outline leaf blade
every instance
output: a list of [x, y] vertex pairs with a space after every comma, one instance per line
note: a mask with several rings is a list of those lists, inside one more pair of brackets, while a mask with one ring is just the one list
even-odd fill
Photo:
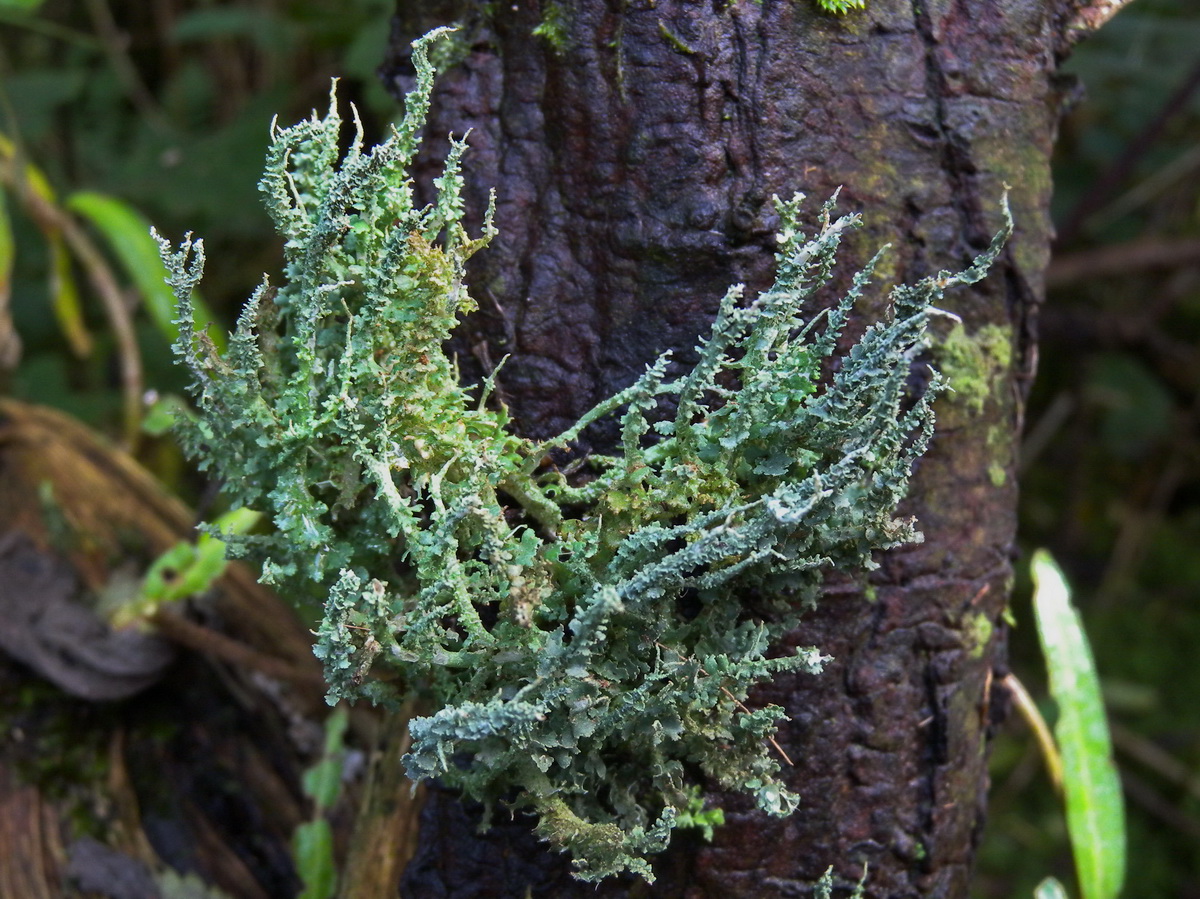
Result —
[[297, 867], [297, 872], [305, 885], [299, 899], [330, 899], [335, 895], [337, 884], [336, 862], [334, 856], [332, 831], [328, 821], [322, 818], [299, 825], [293, 836], [293, 854]]
[[1112, 757], [1112, 749], [1099, 682], [1092, 654], [1077, 610], [1071, 605], [1068, 587], [1060, 569], [1047, 551], [1038, 549], [1031, 560], [1035, 588], [1033, 602], [1037, 628], [1049, 674], [1050, 690], [1060, 712], [1054, 729], [1062, 758], [1067, 824], [1083, 899], [1116, 899], [1125, 876], [1125, 834], [1123, 802], [1119, 778]]
[[47, 231], [45, 237], [50, 251], [51, 263], [49, 271], [49, 289], [54, 316], [74, 355], [79, 358], [86, 358], [92, 353], [93, 341], [85, 323], [78, 285], [74, 275], [69, 250], [59, 232]]

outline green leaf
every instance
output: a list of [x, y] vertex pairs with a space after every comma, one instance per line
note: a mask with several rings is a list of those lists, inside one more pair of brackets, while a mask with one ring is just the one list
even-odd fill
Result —
[[725, 820], [724, 810], [720, 808], [705, 808], [705, 800], [698, 786], [689, 789], [687, 805], [680, 813], [676, 821], [676, 827], [685, 828], [689, 827], [699, 829], [706, 842], [712, 842], [715, 827], [724, 826]]
[[342, 752], [344, 745], [344, 738], [349, 722], [349, 716], [347, 707], [343, 705], [335, 709], [325, 721], [325, 731], [324, 754], [328, 756], [334, 756]]
[[1126, 848], [1123, 803], [1119, 778], [1112, 757], [1111, 742], [1094, 661], [1077, 611], [1070, 603], [1069, 590], [1061, 571], [1048, 552], [1039, 549], [1032, 558], [1032, 571], [1035, 587], [1033, 601], [1038, 632], [1048, 669], [1050, 691], [1059, 709], [1055, 732], [1063, 762], [1067, 824], [1083, 899], [1115, 899], [1124, 881]]
[[10, 369], [16, 366], [20, 357], [21, 343], [12, 322], [10, 306], [12, 276], [15, 252], [11, 222], [8, 215], [5, 194], [0, 189], [0, 369]]
[[0, 9], [9, 10], [33, 11], [42, 5], [43, 0], [0, 0]]
[[8, 214], [6, 197], [4, 192], [0, 190], [0, 308], [6, 304], [10, 293], [15, 251], [11, 221]]
[[247, 534], [258, 524], [262, 517], [261, 513], [244, 507], [232, 510], [218, 517], [213, 523], [213, 527], [223, 534], [242, 535]]
[[[113, 626], [120, 627], [153, 615], [160, 603], [178, 601], [207, 592], [224, 572], [227, 566], [225, 542], [210, 533], [200, 533], [195, 543], [182, 541], [169, 548], [153, 562], [145, 574], [137, 599], [117, 610], [112, 617]], [[239, 508], [220, 516], [212, 525], [223, 534], [243, 535], [253, 528], [262, 516], [250, 509]]]
[[318, 810], [324, 810], [332, 806], [337, 800], [340, 791], [343, 766], [339, 758], [324, 758], [304, 772], [302, 780], [305, 794], [312, 798]]
[[34, 165], [23, 159], [22, 154], [18, 152], [18, 146], [6, 135], [0, 132], [0, 160], [14, 164], [18, 162], [24, 162], [24, 170], [23, 174], [26, 187], [42, 199], [51, 204], [55, 203], [55, 195], [48, 179], [42, 171]]
[[45, 235], [50, 252], [51, 262], [49, 274], [49, 288], [54, 315], [73, 352], [77, 357], [84, 358], [91, 354], [92, 338], [86, 327], [77, 284], [71, 262], [70, 254], [61, 236], [56, 231], [47, 231]]
[[[125, 202], [107, 195], [91, 191], [79, 191], [66, 198], [66, 207], [84, 217], [102, 234], [141, 295], [148, 313], [158, 329], [171, 344], [177, 339], [179, 330], [175, 318], [176, 309], [174, 294], [166, 282], [168, 273], [162, 262], [157, 242], [150, 236], [151, 226], [147, 219]], [[199, 329], [206, 329], [218, 348], [224, 348], [224, 337], [219, 328], [208, 327], [216, 319], [199, 300], [194, 300], [194, 318]]]
[[[42, 220], [36, 221], [46, 240], [50, 251], [49, 287], [54, 315], [74, 354], [79, 357], [86, 357], [91, 353], [92, 339], [86, 329], [69, 253], [61, 235], [56, 227]], [[0, 134], [0, 160], [10, 163], [23, 162], [23, 187], [49, 205], [56, 204], [55, 195], [47, 177], [38, 167], [21, 159], [17, 146], [5, 134]], [[0, 249], [0, 306], [4, 305], [12, 270], [14, 249], [10, 222], [3, 202], [4, 198], [0, 196]]]
[[340, 793], [343, 773], [344, 737], [348, 724], [348, 710], [344, 704], [334, 710], [325, 721], [325, 739], [322, 759], [305, 771], [302, 778], [303, 790], [314, 802], [318, 815], [335, 804]]
[[293, 836], [293, 852], [297, 865], [297, 871], [305, 886], [298, 899], [331, 899], [336, 892], [337, 877], [333, 849], [333, 838], [329, 823], [323, 818], [303, 824], [297, 828]]
[[157, 437], [167, 434], [175, 425], [178, 420], [187, 417], [189, 411], [185, 400], [176, 394], [167, 394], [157, 397], [147, 408], [142, 421], [142, 430], [147, 434]]

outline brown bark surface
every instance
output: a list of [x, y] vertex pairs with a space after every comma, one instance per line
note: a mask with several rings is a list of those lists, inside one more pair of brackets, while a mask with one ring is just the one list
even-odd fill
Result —
[[629, 384], [660, 351], [673, 346], [685, 362], [729, 283], [745, 282], [751, 292], [769, 284], [773, 261], [773, 194], [809, 193], [814, 209], [840, 185], [842, 209], [863, 210], [866, 225], [847, 247], [841, 283], [883, 242], [893, 244], [877, 291], [859, 310], [859, 326], [880, 314], [887, 286], [967, 264], [1000, 226], [1000, 195], [1008, 184], [1018, 231], [986, 282], [946, 297], [970, 339], [986, 327], [1008, 345], [967, 373], [980, 391], [942, 399], [934, 447], [919, 464], [908, 509], [920, 522], [926, 542], [882, 558], [871, 601], [840, 581], [792, 638], [834, 656], [823, 677], [783, 677], [759, 694], [789, 712], [778, 739], [796, 764], [786, 775], [804, 804], [790, 819], [767, 819], [740, 796], [720, 797], [729, 819], [710, 845], [682, 836], [658, 862], [654, 887], [630, 879], [594, 887], [569, 880], [567, 859], [547, 853], [520, 819], [478, 835], [475, 812], [433, 788], [422, 817], [418, 855], [407, 871], [402, 894], [413, 897], [605, 896], [802, 897], [830, 863], [846, 885], [869, 863], [872, 897], [964, 897], [984, 817], [988, 728], [996, 712], [992, 684], [1004, 665], [1003, 611], [1012, 573], [1016, 488], [1013, 462], [1023, 396], [1033, 366], [1032, 321], [1048, 253], [1049, 158], [1057, 120], [1056, 65], [1085, 4], [1006, 0], [870, 0], [867, 11], [833, 17], [806, 0], [712, 2], [583, 0], [560, 3], [561, 46], [532, 35], [552, 4], [520, 0], [480, 13], [479, 4], [401, 4], [389, 69], [398, 92], [409, 84], [404, 47], [431, 25], [462, 20], [466, 56], [442, 76], [435, 95], [427, 158], [438, 156], [447, 133], [472, 129], [465, 173], [476, 213], [496, 187], [498, 236], [470, 273], [480, 311], [469, 320], [460, 353], [481, 371], [510, 355], [498, 381], [523, 431], [541, 435], [564, 428], [596, 401]]

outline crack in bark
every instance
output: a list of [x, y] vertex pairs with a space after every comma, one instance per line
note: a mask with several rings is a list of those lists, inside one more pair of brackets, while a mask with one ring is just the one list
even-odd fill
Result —
[[978, 201], [974, 193], [971, 178], [974, 168], [969, 152], [962, 147], [955, 136], [947, 113], [947, 98], [951, 95], [949, 78], [940, 58], [940, 42], [927, 0], [912, 0], [913, 18], [923, 46], [928, 98], [933, 102], [934, 119], [942, 160], [942, 169], [950, 183], [952, 202], [962, 222], [961, 232], [976, 247], [986, 246], [987, 238], [980, 227]]

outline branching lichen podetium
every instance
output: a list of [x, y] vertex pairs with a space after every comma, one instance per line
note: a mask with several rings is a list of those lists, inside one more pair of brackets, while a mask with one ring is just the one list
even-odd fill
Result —
[[[472, 309], [463, 266], [495, 234], [489, 209], [480, 238], [469, 238], [462, 224], [461, 140], [453, 140], [432, 206], [416, 208], [410, 174], [434, 79], [426, 54], [436, 31], [413, 45], [418, 78], [401, 123], [385, 143], [364, 152], [360, 135], [339, 163], [337, 110], [273, 133], [262, 190], [286, 245], [285, 285], [257, 289], [222, 357], [193, 329], [190, 297], [204, 262], [199, 240], [162, 248], [180, 304], [178, 353], [191, 369], [198, 416], [181, 431], [187, 450], [220, 479], [235, 502], [270, 514], [274, 532], [242, 539], [235, 548], [262, 563], [264, 580], [324, 607], [315, 651], [324, 663], [331, 702], [362, 697], [392, 705], [410, 690], [424, 690], [436, 711], [411, 723], [410, 777], [440, 779], [493, 809], [499, 802], [534, 813], [541, 836], [572, 853], [578, 876], [592, 881], [626, 869], [653, 878], [647, 856], [664, 848], [678, 819], [713, 821], [696, 810], [697, 783], [747, 791], [767, 814], [788, 815], [798, 799], [782, 785], [771, 737], [783, 710], [744, 706], [750, 687], [784, 670], [819, 672], [823, 659], [817, 648], [773, 656], [771, 646], [819, 596], [824, 571], [869, 569], [873, 551], [919, 539], [912, 522], [894, 517], [913, 463], [931, 438], [937, 375], [921, 396], [908, 396], [905, 382], [925, 344], [927, 317], [945, 287], [981, 279], [1008, 231], [966, 270], [894, 289], [890, 317], [869, 327], [826, 384], [820, 377], [856, 299], [869, 283], [872, 264], [854, 278], [851, 290], [816, 321], [800, 321], [801, 304], [829, 280], [839, 242], [859, 217], [834, 218], [827, 202], [812, 238], [799, 225], [801, 197], [781, 202], [777, 282], [751, 303], [731, 287], [690, 371], [673, 375], [666, 353], [637, 380], [551, 440], [516, 435], [488, 380], [472, 393], [442, 348], [460, 316]], [[611, 456], [590, 455], [572, 478], [545, 461], [570, 449], [589, 423], [618, 416], [621, 439]]]

